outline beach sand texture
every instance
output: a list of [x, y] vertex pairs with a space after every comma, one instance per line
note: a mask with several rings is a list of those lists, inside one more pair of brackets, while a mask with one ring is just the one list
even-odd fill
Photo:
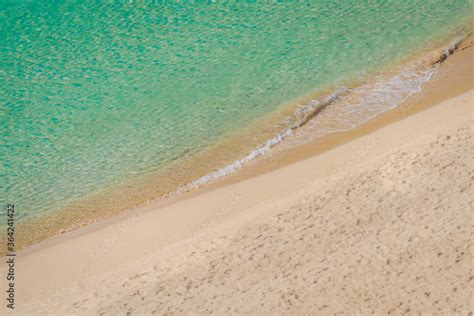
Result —
[[[474, 151], [472, 124], [473, 90], [322, 154], [263, 175], [179, 202], [170, 208], [204, 208], [208, 200], [224, 195], [229, 201], [212, 210], [213, 217], [196, 225], [188, 237], [163, 246], [150, 229], [163, 230], [168, 223], [156, 221], [144, 230], [157, 215], [152, 212], [135, 222], [129, 232], [141, 232], [144, 243], [135, 244], [135, 248], [152, 249], [141, 256], [127, 255], [136, 239], [120, 241], [99, 258], [88, 270], [97, 272], [87, 277], [84, 271], [75, 270], [73, 260], [88, 261], [87, 257], [75, 258], [74, 254], [99, 243], [110, 234], [104, 228], [19, 256], [23, 276], [33, 267], [18, 311], [39, 314], [127, 315], [162, 314], [332, 314], [336, 313], [353, 314], [467, 314], [472, 311], [472, 223], [474, 170], [472, 155]], [[61, 287], [51, 281], [54, 277], [52, 271], [61, 277]], [[296, 179], [291, 186], [281, 184], [291, 176]], [[260, 196], [257, 202], [248, 197], [253, 190]], [[242, 205], [251, 205], [229, 217], [230, 210], [242, 209]], [[124, 255], [121, 261], [116, 261], [115, 252]], [[55, 264], [45, 262], [45, 257], [59, 262]], [[38, 276], [39, 271], [50, 275]]]
[[[326, 151], [235, 181], [225, 180], [184, 196], [169, 204], [152, 203], [112, 219], [57, 236], [19, 251], [16, 260], [16, 315], [75, 315], [222, 314], [290, 315], [313, 314], [414, 314], [465, 315], [473, 312], [472, 230], [474, 202], [474, 140], [473, 133], [474, 87], [472, 47], [467, 45], [446, 62], [440, 72], [414, 101], [374, 120], [377, 128], [360, 127], [366, 131], [351, 131], [353, 138], [341, 141]], [[2, 264], [0, 274], [6, 273]]]

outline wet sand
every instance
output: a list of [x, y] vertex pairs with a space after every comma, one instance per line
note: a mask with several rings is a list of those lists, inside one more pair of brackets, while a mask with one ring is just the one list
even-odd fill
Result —
[[[187, 184], [202, 176], [208, 176], [217, 168], [228, 166], [238, 158], [245, 157], [249, 152], [249, 148], [257, 148], [280, 132], [286, 129], [289, 123], [285, 120], [294, 115], [297, 108], [311, 100], [322, 100], [335, 93], [338, 87], [328, 87], [286, 104], [281, 110], [267, 115], [235, 135], [226, 137], [202, 152], [184, 157], [165, 170], [152, 170], [141, 175], [131, 175], [129, 181], [120, 184], [103, 187], [99, 192], [93, 192], [62, 208], [45, 213], [35, 217], [24, 218], [17, 223], [16, 246], [19, 249], [35, 244], [49, 237], [80, 228], [97, 222], [102, 223], [112, 220], [119, 214], [143, 206], [172, 192], [179, 186]], [[273, 170], [293, 162], [310, 157], [359, 136], [363, 133], [386, 124], [390, 116], [392, 121], [416, 112], [422, 107], [431, 106], [442, 99], [468, 89], [468, 82], [459, 82], [458, 86], [450, 83], [441, 88], [428, 94], [432, 96], [430, 101], [416, 102], [418, 97], [412, 98], [390, 114], [385, 113], [379, 116], [368, 124], [364, 124], [346, 133], [333, 133], [323, 136], [318, 132], [325, 127], [311, 131], [306, 126], [296, 129], [294, 134], [306, 135], [302, 139], [317, 139], [308, 145], [295, 147], [290, 140], [285, 140], [263, 156], [246, 164], [244, 170], [218, 181], [213, 180], [200, 190], [191, 189], [193, 195], [219, 186], [223, 183], [234, 182]], [[441, 53], [447, 49], [446, 42], [442, 41], [391, 65], [381, 72], [387, 76], [380, 76], [375, 74], [358, 82], [345, 82], [350, 91], [365, 85], [371, 81], [378, 82], [403, 70], [414, 63], [426, 64], [421, 68], [425, 69], [427, 64], [440, 60]], [[462, 63], [452, 61], [461, 60], [462, 50], [473, 41], [468, 39], [463, 43], [458, 51], [441, 64], [445, 70], [450, 65], [460, 68]], [[336, 114], [339, 104], [331, 104], [328, 111]], [[158, 203], [163, 204], [176, 202], [175, 198], [168, 198]], [[4, 242], [0, 242], [0, 255], [5, 255]], [[349, 100], [355, 96], [350, 92], [341, 99]], [[319, 120], [319, 114], [309, 122], [309, 126]], [[325, 117], [326, 111], [322, 115], [328, 122], [332, 121], [331, 115]], [[364, 100], [352, 100], [358, 104], [364, 104]], [[365, 111], [360, 107], [357, 111], [360, 116]], [[426, 89], [433, 83], [428, 83]], [[367, 117], [372, 114], [364, 113]], [[444, 90], [441, 94], [437, 90]], [[4, 236], [0, 236], [3, 241]]]

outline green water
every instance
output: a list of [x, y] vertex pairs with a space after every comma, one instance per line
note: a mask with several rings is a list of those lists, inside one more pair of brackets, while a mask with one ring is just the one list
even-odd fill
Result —
[[135, 176], [165, 167], [177, 160], [203, 150], [217, 141], [237, 132], [265, 115], [281, 108], [285, 103], [312, 92], [376, 70], [440, 38], [465, 22], [472, 9], [472, 3], [466, 0], [446, 1], [327, 1], [313, 2], [277, 2], [229, 4], [156, 2], [147, 4], [139, 3], [101, 4], [97, 2], [31, 1], [0, 2], [1, 61], [0, 76], [2, 82], [0, 96], [2, 135], [1, 160], [3, 201], [14, 202], [24, 218], [56, 210], [104, 186], [122, 183]]

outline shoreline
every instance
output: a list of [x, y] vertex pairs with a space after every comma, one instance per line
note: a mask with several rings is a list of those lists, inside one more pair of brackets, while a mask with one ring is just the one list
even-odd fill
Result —
[[[108, 197], [108, 189], [85, 200], [85, 206], [74, 204], [62, 213], [54, 212], [20, 223], [21, 228], [35, 227], [39, 232], [31, 235], [31, 229], [18, 229], [22, 231], [29, 231], [28, 237], [20, 236], [19, 248], [32, 246], [41, 241], [64, 233], [69, 232], [102, 222], [107, 223], [115, 217], [128, 213], [136, 208], [142, 208], [151, 203], [157, 203], [156, 200], [160, 199], [163, 206], [177, 201], [182, 197], [176, 196], [168, 197], [152, 192], [156, 189], [154, 184], [148, 180], [138, 183], [136, 190], [143, 192], [144, 196], [156, 196], [152, 199], [130, 204], [123, 200], [122, 196], [126, 196], [126, 192], [131, 186], [124, 186]], [[369, 126], [381, 126], [395, 120], [391, 119], [378, 121], [383, 117], [399, 108], [403, 108], [406, 103], [413, 102], [411, 96], [409, 102], [404, 102], [393, 109], [379, 113], [374, 117], [348, 131], [332, 133], [324, 136], [304, 145], [292, 146], [277, 154], [267, 153], [248, 162], [241, 168], [224, 176], [183, 192], [185, 198], [189, 195], [199, 194], [222, 184], [231, 183], [279, 168], [283, 166], [325, 151], [364, 134], [363, 129], [374, 130]], [[88, 207], [88, 214], [79, 214], [76, 207]], [[467, 42], [472, 43], [472, 34], [461, 42], [460, 48]], [[271, 129], [265, 135], [275, 134], [275, 130]], [[404, 114], [392, 114], [396, 120], [398, 116], [403, 117]], [[455, 51], [448, 59], [453, 58], [459, 51]], [[275, 147], [281, 147], [281, 144], [276, 144], [271, 150]], [[153, 173], [153, 177], [149, 176], [146, 178], [154, 178], [157, 174]], [[201, 178], [193, 181], [187, 181], [188, 185]], [[272, 166], [267, 166], [270, 159]], [[131, 207], [120, 207], [131, 204]], [[429, 85], [430, 80], [423, 85]], [[104, 213], [104, 209], [111, 210]], [[263, 138], [268, 140], [268, 135]], [[117, 207], [122, 209], [117, 212]], [[289, 110], [283, 110], [283, 114]], [[97, 211], [100, 215], [94, 215]], [[278, 117], [283, 115], [277, 113]], [[304, 129], [304, 126], [297, 129]], [[94, 217], [91, 222], [91, 215]], [[306, 123], [312, 119], [307, 119]], [[264, 168], [257, 167], [262, 165]], [[116, 189], [111, 188], [112, 192]], [[230, 138], [234, 140], [235, 136]]]
[[423, 91], [414, 95], [397, 107], [381, 113], [368, 121], [350, 130], [331, 134], [306, 144], [278, 152], [278, 157], [262, 156], [255, 160], [248, 163], [241, 169], [225, 177], [217, 179], [193, 190], [171, 198], [157, 198], [117, 214], [74, 229], [50, 236], [39, 242], [20, 249], [20, 253], [27, 254], [61, 242], [68, 239], [73, 238], [102, 229], [112, 224], [125, 220], [152, 209], [154, 210], [169, 206], [225, 187], [245, 181], [327, 152], [357, 139], [368, 135], [380, 129], [435, 106], [442, 102], [472, 90], [473, 82], [466, 80], [474, 68], [470, 59], [474, 53], [474, 36], [470, 35], [459, 48], [446, 62], [439, 73], [423, 85]]
[[[241, 236], [255, 236], [257, 244], [263, 242], [257, 238], [262, 234], [270, 239], [278, 233], [262, 233], [258, 225], [268, 226], [269, 221], [282, 218], [286, 220], [275, 227], [282, 227], [299, 219], [297, 211], [316, 192], [354, 190], [352, 186], [346, 187], [343, 182], [357, 170], [371, 170], [373, 164], [382, 164], [383, 169], [394, 177], [398, 168], [384, 164], [404, 155], [394, 156], [391, 152], [408, 153], [408, 157], [426, 157], [417, 151], [422, 144], [439, 144], [439, 138], [471, 123], [473, 93], [472, 71], [458, 77], [447, 71], [446, 76], [433, 83], [430, 94], [426, 93], [423, 98], [432, 101], [436, 100], [436, 90], [450, 81], [456, 87], [458, 81], [467, 82], [468, 92], [448, 96], [433, 106], [428, 106], [417, 101], [419, 111], [415, 114], [402, 111], [406, 117], [380, 127], [369, 133], [334, 147], [320, 154], [250, 178], [201, 192], [164, 207], [150, 207], [108, 225], [91, 229], [87, 227], [81, 233], [66, 234], [55, 242], [18, 252], [18, 295], [24, 305], [19, 307], [21, 311], [34, 311], [39, 305], [42, 311], [78, 311], [72, 304], [81, 301], [82, 312], [100, 307], [108, 313], [114, 312], [111, 304], [129, 302], [130, 308], [147, 308], [151, 306], [134, 302], [131, 294], [138, 289], [145, 295], [145, 302], [161, 299], [150, 292], [148, 280], [154, 283], [153, 273], [157, 273], [161, 280], [157, 286], [165, 285], [182, 275], [199, 277], [217, 258], [214, 252], [239, 250], [244, 257], [254, 246]], [[408, 213], [408, 220], [413, 216], [424, 215], [421, 221], [408, 222], [405, 218], [399, 223], [390, 213], [379, 214], [375, 208], [364, 209], [365, 202], [360, 205], [362, 222], [377, 220], [361, 232], [375, 232], [396, 226], [398, 235], [384, 235], [383, 243], [365, 244], [348, 258], [354, 258], [366, 254], [371, 260], [371, 253], [378, 250], [375, 246], [390, 247], [388, 236], [395, 238], [402, 254], [409, 249], [422, 249], [427, 252], [432, 242], [414, 246], [404, 240], [413, 234], [418, 238], [432, 235], [429, 231], [417, 234], [419, 227], [406, 231], [406, 225], [431, 225], [429, 212]], [[337, 244], [331, 243], [329, 238], [353, 238], [345, 232], [348, 228], [323, 221], [321, 228], [326, 227], [313, 242], [321, 242], [321, 249], [338, 250]], [[387, 269], [386, 261], [401, 260], [396, 264], [419, 272], [423, 267], [415, 269], [408, 259], [398, 259], [388, 256], [391, 252], [384, 251], [384, 256], [374, 258], [384, 264], [376, 269]], [[433, 297], [423, 298], [432, 301], [439, 296], [444, 297], [445, 293], [434, 288], [415, 287], [416, 293], [413, 298], [419, 299], [417, 294], [429, 291]], [[403, 287], [395, 296], [405, 304], [410, 306]], [[317, 213], [319, 217], [329, 220], [338, 214], [325, 211]], [[250, 270], [241, 274], [234, 272], [232, 276], [241, 275], [244, 279], [252, 277]], [[321, 257], [316, 256], [311, 262], [322, 269]], [[395, 302], [381, 301], [388, 311]], [[337, 193], [325, 203], [332, 201], [346, 195]], [[414, 280], [403, 284], [410, 289], [417, 284]], [[449, 254], [445, 262], [453, 263], [455, 255]], [[290, 236], [289, 250], [296, 244], [297, 238], [293, 241]], [[447, 227], [444, 222], [436, 223], [434, 228]], [[196, 258], [183, 255], [196, 252], [200, 255]], [[407, 195], [403, 186], [399, 189], [402, 197]], [[438, 237], [443, 242], [448, 230]], [[464, 51], [472, 57], [472, 47]], [[218, 285], [210, 278], [211, 288]], [[444, 145], [437, 145], [441, 155]], [[410, 271], [405, 278], [409, 280], [413, 275]], [[422, 169], [413, 166], [415, 174]], [[328, 304], [328, 308], [334, 311], [335, 306]], [[419, 200], [418, 195], [412, 195], [413, 200]], [[359, 312], [369, 312], [369, 306]], [[104, 293], [112, 294], [112, 298], [107, 298]], [[457, 305], [461, 298], [454, 296]], [[418, 181], [414, 175], [409, 181]], [[299, 271], [295, 265], [290, 271]], [[302, 305], [296, 311], [305, 311]], [[448, 263], [443, 263], [435, 261], [443, 267]], [[269, 249], [263, 248], [260, 252], [265, 253]], [[438, 157], [437, 152], [432, 152], [433, 157]], [[306, 261], [299, 261], [304, 268]], [[411, 166], [402, 162], [399, 166]], [[433, 230], [433, 236], [441, 232]], [[230, 236], [230, 242], [222, 236]], [[253, 226], [257, 232], [250, 233]], [[446, 183], [446, 188], [455, 188]], [[326, 296], [317, 296], [321, 301]], [[281, 247], [285, 247], [283, 243], [276, 243]], [[373, 284], [384, 284], [377, 280]], [[311, 224], [302, 219], [306, 226]], [[148, 274], [145, 281], [141, 277]], [[206, 302], [197, 297], [198, 302]], [[181, 305], [171, 305], [173, 309]], [[457, 70], [453, 63], [452, 71]], [[273, 245], [270, 241], [263, 244]]]

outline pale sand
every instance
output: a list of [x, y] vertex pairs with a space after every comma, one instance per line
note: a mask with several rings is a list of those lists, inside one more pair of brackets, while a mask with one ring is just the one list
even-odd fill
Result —
[[[19, 253], [16, 265], [16, 314], [126, 314], [139, 315], [152, 313], [193, 314], [234, 314], [238, 313], [265, 314], [402, 313], [466, 314], [472, 311], [472, 212], [474, 208], [473, 121], [474, 90], [447, 99], [433, 107], [386, 126], [331, 150], [257, 176], [217, 187], [200, 194], [193, 194], [170, 205], [151, 205], [98, 225], [93, 225], [30, 247]], [[472, 88], [472, 71], [468, 83]]]

